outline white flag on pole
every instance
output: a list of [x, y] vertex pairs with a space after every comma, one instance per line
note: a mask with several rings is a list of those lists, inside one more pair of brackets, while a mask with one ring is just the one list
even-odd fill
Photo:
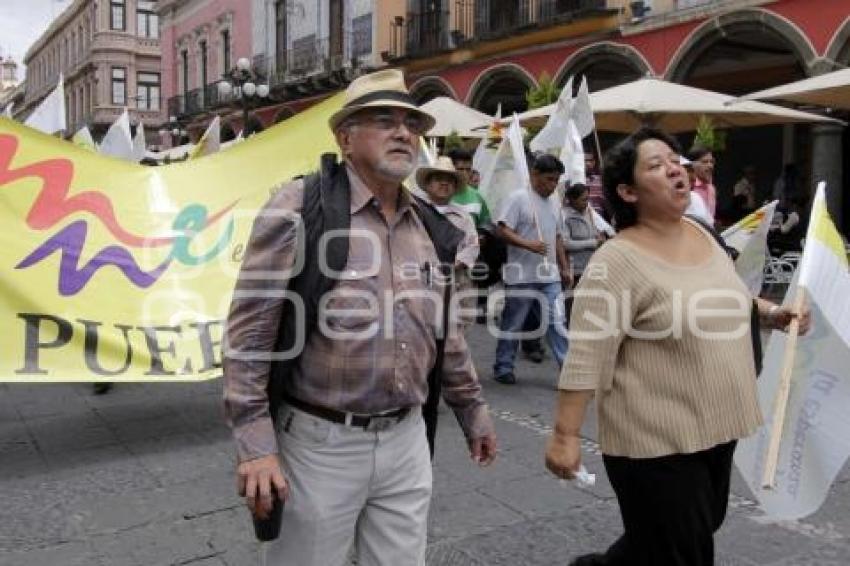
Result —
[[[783, 333], [774, 332], [766, 349], [764, 367], [759, 380], [759, 399], [766, 423], [755, 435], [739, 442], [735, 455], [735, 463], [762, 508], [770, 518], [785, 520], [799, 519], [812, 514], [823, 504], [833, 483], [850, 455], [850, 376], [847, 371], [850, 364], [850, 277], [846, 252], [842, 239], [828, 214], [825, 201], [825, 184], [821, 183], [816, 192], [805, 247], [797, 275], [799, 287], [805, 289], [812, 315], [812, 329], [797, 339], [786, 415], [780, 443], [775, 488], [762, 489], [762, 478], [773, 415], [773, 401], [779, 386], [787, 338]], [[793, 284], [787, 295], [786, 302], [797, 296], [797, 285]]]
[[582, 139], [592, 133], [595, 128], [595, 122], [589, 94], [588, 85], [586, 76], [584, 76], [575, 99], [572, 104], [571, 113], [571, 117], [575, 122], [578, 131]]
[[573, 77], [570, 77], [566, 85], [562, 90], [556, 103], [555, 109], [550, 115], [545, 125], [535, 137], [530, 142], [529, 146], [532, 151], [548, 151], [554, 149], [558, 149], [563, 147], [568, 133], [567, 125], [570, 115], [572, 103], [572, 91]]
[[522, 145], [522, 134], [518, 119], [515, 115], [504, 137], [488, 170], [482, 172], [482, 177], [479, 192], [485, 200], [493, 218], [498, 218], [501, 213], [501, 206], [507, 196], [515, 190], [526, 190], [530, 185], [530, 179], [524, 149]]
[[64, 131], [66, 128], [66, 113], [63, 77], [60, 72], [58, 83], [54, 90], [46, 97], [26, 120], [26, 125], [44, 132], [48, 134], [52, 134], [58, 131]]
[[139, 121], [136, 131], [136, 135], [133, 139], [133, 161], [139, 162], [145, 157], [146, 149], [146, 143], [143, 123]]
[[131, 135], [129, 117], [126, 107], [121, 115], [109, 128], [100, 145], [100, 153], [121, 159], [134, 160], [134, 147]]

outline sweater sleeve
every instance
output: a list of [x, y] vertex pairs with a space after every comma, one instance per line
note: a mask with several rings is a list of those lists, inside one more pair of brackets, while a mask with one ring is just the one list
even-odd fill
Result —
[[[610, 388], [620, 348], [624, 338], [622, 323], [634, 319], [634, 301], [627, 299], [631, 297], [632, 271], [614, 242], [603, 245], [592, 258], [575, 290], [569, 334], [570, 345], [567, 357], [562, 369], [558, 387], [564, 390], [606, 390]], [[630, 310], [624, 317], [623, 308]]]

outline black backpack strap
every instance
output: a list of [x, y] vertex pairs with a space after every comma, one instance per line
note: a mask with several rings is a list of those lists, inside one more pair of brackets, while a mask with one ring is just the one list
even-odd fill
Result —
[[428, 375], [428, 397], [422, 409], [423, 417], [426, 427], [426, 434], [432, 460], [434, 455], [439, 403], [441, 395], [442, 376], [445, 353], [445, 342], [449, 324], [451, 296], [453, 285], [454, 265], [458, 246], [463, 240], [465, 234], [429, 203], [416, 195], [412, 195], [415, 200], [414, 209], [422, 222], [435, 248], [440, 264], [439, 268], [444, 281], [448, 282], [445, 286], [443, 296], [443, 309], [441, 318], [442, 330], [437, 334], [435, 363]]
[[[284, 301], [275, 349], [276, 353], [293, 351], [302, 346], [295, 342], [300, 335], [305, 341], [315, 327], [318, 317], [318, 304], [322, 296], [334, 286], [335, 280], [327, 276], [320, 268], [318, 261], [322, 236], [327, 230], [340, 230], [347, 231], [350, 227], [350, 187], [343, 167], [337, 164], [335, 154], [323, 154], [319, 172], [305, 177], [301, 215], [303, 225], [304, 253], [302, 270], [289, 282], [288, 291], [301, 298], [304, 308], [303, 317], [296, 316], [295, 308], [291, 300]], [[279, 407], [282, 401], [286, 385], [292, 377], [293, 370], [301, 352], [288, 360], [276, 360], [272, 364], [267, 390], [272, 418], [276, 420]], [[335, 272], [343, 271], [348, 259], [348, 238], [329, 238], [325, 243], [326, 249], [322, 250], [328, 267]], [[295, 327], [300, 321], [304, 324], [303, 330]]]

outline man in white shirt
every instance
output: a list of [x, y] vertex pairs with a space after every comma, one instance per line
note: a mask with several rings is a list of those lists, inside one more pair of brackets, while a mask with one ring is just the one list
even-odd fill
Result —
[[559, 370], [567, 351], [567, 342], [563, 324], [564, 317], [563, 304], [559, 299], [564, 285], [569, 286], [572, 278], [562, 240], [564, 229], [558, 201], [552, 197], [564, 167], [557, 158], [545, 154], [536, 158], [531, 168], [531, 190], [521, 189], [514, 192], [506, 199], [496, 220], [500, 237], [507, 243], [507, 261], [503, 269], [506, 297], [494, 367], [494, 380], [504, 384], [512, 384], [517, 381], [513, 371], [517, 345], [516, 334], [522, 330], [524, 322], [535, 301], [539, 301], [542, 308], [547, 340]]

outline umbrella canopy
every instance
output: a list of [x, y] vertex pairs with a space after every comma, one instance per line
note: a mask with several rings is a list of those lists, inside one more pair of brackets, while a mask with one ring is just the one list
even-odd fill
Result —
[[471, 137], [482, 138], [486, 136], [486, 129], [473, 130], [483, 124], [488, 124], [493, 120], [490, 116], [447, 97], [437, 97], [421, 106], [422, 110], [429, 113], [436, 118], [436, 124], [426, 135], [430, 137], [444, 137], [450, 135], [454, 130], [460, 137]]
[[750, 94], [740, 98], [742, 100], [781, 100], [805, 104], [810, 104], [839, 109], [850, 110], [850, 69], [844, 69]]
[[[752, 101], [742, 101], [731, 96], [653, 78], [646, 78], [591, 93], [590, 98], [598, 130], [629, 133], [645, 124], [653, 125], [671, 133], [695, 131], [701, 116], [709, 116], [713, 121], [715, 126], [720, 128], [792, 123], [842, 123], [833, 119], [769, 104]], [[519, 119], [525, 123], [543, 123], [555, 108], [555, 104], [521, 114]]]

